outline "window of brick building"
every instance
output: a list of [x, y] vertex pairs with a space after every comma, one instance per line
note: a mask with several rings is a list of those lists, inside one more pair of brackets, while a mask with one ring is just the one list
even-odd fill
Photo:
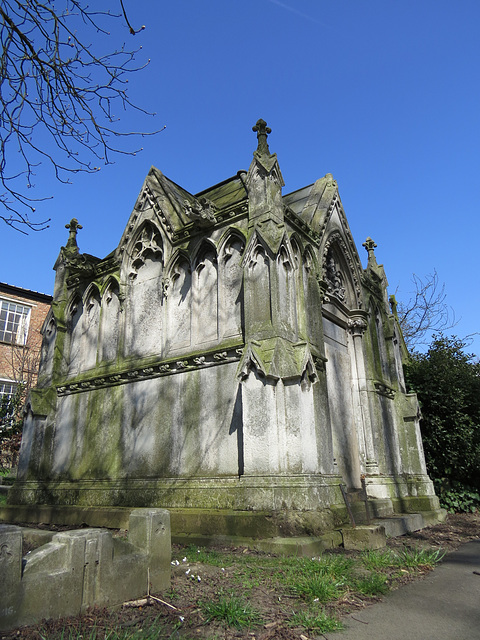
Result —
[[21, 345], [25, 344], [27, 339], [31, 308], [27, 306], [15, 303], [4, 299], [0, 301], [0, 341]]
[[15, 403], [12, 403], [16, 391], [18, 387], [17, 383], [13, 381], [0, 379], [0, 435], [5, 429], [8, 430], [13, 423], [15, 411]]

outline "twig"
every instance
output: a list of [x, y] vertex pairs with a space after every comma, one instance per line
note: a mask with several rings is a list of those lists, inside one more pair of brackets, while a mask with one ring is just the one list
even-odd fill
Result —
[[181, 610], [179, 609], [173, 605], [164, 601], [157, 597], [150, 594], [149, 597], [149, 598], [154, 600], [174, 610], [179, 611]]
[[366, 625], [370, 624], [369, 623], [360, 619], [353, 617], [355, 616], [350, 616], [352, 619]]
[[136, 608], [144, 606], [148, 604], [148, 597], [144, 597], [146, 598], [143, 598], [126, 602], [125, 602], [121, 605], [126, 608]]

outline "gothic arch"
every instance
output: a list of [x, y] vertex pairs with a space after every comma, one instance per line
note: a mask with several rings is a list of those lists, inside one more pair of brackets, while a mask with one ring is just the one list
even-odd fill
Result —
[[66, 364], [69, 375], [76, 375], [80, 370], [80, 360], [82, 343], [83, 327], [83, 301], [81, 296], [77, 292], [72, 296], [67, 306], [66, 311], [68, 346], [66, 350], [67, 355]]
[[39, 371], [42, 372], [42, 376], [38, 378], [37, 386], [42, 387], [50, 383], [53, 371], [53, 367], [54, 351], [57, 332], [57, 323], [51, 307], [45, 319], [41, 332], [42, 332], [42, 343], [40, 357]]
[[116, 291], [120, 292], [120, 279], [116, 275], [112, 274], [108, 276], [108, 277], [103, 284], [100, 290], [101, 295], [102, 303], [105, 296], [108, 295], [109, 291], [118, 290]]
[[167, 276], [165, 283], [166, 306], [165, 349], [166, 353], [172, 351], [188, 348], [191, 343], [191, 309], [192, 287], [192, 270], [189, 256], [183, 251], [178, 251], [172, 258], [166, 272]]
[[385, 339], [384, 326], [386, 317], [381, 305], [372, 297], [370, 300], [369, 312], [370, 318], [370, 332], [375, 370], [374, 374], [379, 381], [390, 382], [387, 347]]
[[298, 234], [294, 232], [290, 237], [290, 243], [297, 268], [300, 268], [302, 263], [303, 244]]
[[133, 237], [127, 253], [128, 257], [128, 264], [127, 273], [130, 280], [135, 279], [139, 271], [145, 264], [148, 259], [160, 262], [163, 268], [164, 256], [163, 240], [161, 231], [153, 222], [148, 220], [143, 222], [135, 233]]
[[218, 255], [220, 259], [227, 260], [228, 258], [228, 247], [235, 241], [239, 242], [242, 246], [241, 254], [243, 255], [245, 249], [246, 243], [246, 238], [244, 234], [239, 229], [233, 228], [228, 228], [223, 234], [220, 239], [218, 243]]
[[86, 289], [83, 296], [83, 309], [81, 349], [82, 368], [89, 369], [95, 366], [97, 359], [97, 353], [100, 323], [100, 314], [101, 300], [99, 287], [94, 281]]
[[158, 227], [152, 221], [144, 221], [139, 227], [135, 234], [130, 247], [128, 260], [126, 264], [127, 283], [125, 304], [124, 329], [124, 347], [126, 356], [141, 356], [158, 355], [161, 351], [163, 319], [164, 256], [162, 235]]
[[84, 308], [87, 308], [90, 300], [93, 297], [97, 299], [100, 303], [101, 298], [100, 289], [99, 285], [95, 282], [91, 282], [85, 290], [82, 297]]
[[342, 235], [338, 231], [334, 231], [328, 238], [325, 243], [321, 254], [323, 278], [327, 285], [327, 294], [331, 300], [338, 300], [350, 309], [362, 307], [362, 302], [360, 280], [360, 273], [357, 267], [355, 259]]
[[218, 317], [219, 337], [224, 338], [231, 338], [237, 336], [243, 336], [244, 328], [243, 273], [242, 261], [245, 250], [246, 242], [244, 235], [236, 230], [228, 230], [222, 238], [219, 244], [218, 276], [219, 284], [219, 294]]
[[120, 327], [120, 313], [121, 309], [120, 292], [120, 285], [116, 277], [110, 276], [104, 284], [101, 302], [100, 346], [99, 353], [100, 360], [105, 361], [111, 361], [116, 359], [118, 347]]
[[192, 257], [192, 262], [194, 266], [194, 270], [196, 271], [204, 266], [203, 264], [206, 256], [211, 255], [216, 265], [217, 262], [217, 248], [215, 244], [209, 239], [204, 238], [196, 249]]
[[204, 240], [198, 248], [194, 261], [194, 270], [192, 276], [192, 331], [196, 345], [218, 340], [218, 265], [216, 248], [210, 241]]
[[188, 268], [191, 273], [192, 268], [189, 254], [183, 249], [179, 249], [172, 255], [168, 261], [165, 266], [165, 278], [168, 284], [176, 277], [176, 272], [180, 263], [185, 262], [188, 264]]
[[318, 271], [318, 260], [313, 249], [311, 245], [307, 245], [304, 250], [303, 255], [303, 262], [305, 271], [310, 275], [312, 275]]

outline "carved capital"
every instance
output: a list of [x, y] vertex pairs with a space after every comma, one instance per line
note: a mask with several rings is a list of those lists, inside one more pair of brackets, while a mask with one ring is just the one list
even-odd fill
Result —
[[350, 332], [353, 336], [362, 336], [365, 331], [367, 327], [366, 321], [362, 318], [356, 317], [358, 318], [353, 318], [348, 320], [348, 328]]

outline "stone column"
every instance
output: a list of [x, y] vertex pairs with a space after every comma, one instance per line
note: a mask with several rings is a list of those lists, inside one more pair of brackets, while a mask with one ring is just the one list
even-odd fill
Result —
[[373, 439], [372, 425], [369, 406], [366, 371], [365, 365], [363, 345], [363, 335], [367, 327], [366, 317], [367, 315], [365, 311], [357, 310], [355, 314], [348, 322], [348, 326], [353, 345], [352, 362], [352, 374], [353, 394], [356, 411], [359, 439], [359, 447], [365, 459], [365, 473], [368, 475], [378, 475], [379, 471], [375, 451]]

